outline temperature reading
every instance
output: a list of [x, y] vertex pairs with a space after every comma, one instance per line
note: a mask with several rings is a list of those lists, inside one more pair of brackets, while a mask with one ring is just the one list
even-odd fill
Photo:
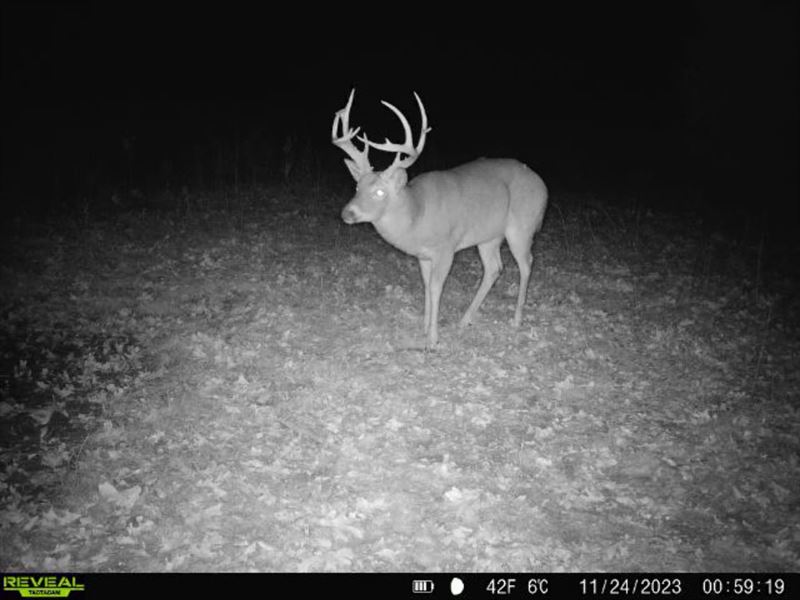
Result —
[[529, 579], [527, 585], [528, 595], [547, 595], [549, 591], [549, 583], [547, 579], [543, 578], [537, 579]]
[[486, 588], [488, 592], [494, 595], [510, 595], [516, 586], [516, 580], [512, 578], [492, 578], [489, 582]]

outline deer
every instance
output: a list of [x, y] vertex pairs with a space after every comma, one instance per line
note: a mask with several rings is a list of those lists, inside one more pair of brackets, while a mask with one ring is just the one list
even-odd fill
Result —
[[[355, 92], [353, 88], [345, 107], [335, 112], [332, 129], [332, 143], [346, 153], [345, 163], [356, 184], [355, 196], [342, 208], [341, 217], [346, 224], [371, 223], [382, 238], [391, 245], [418, 259], [424, 286], [425, 301], [423, 322], [427, 349], [434, 349], [439, 342], [438, 321], [441, 294], [457, 251], [476, 246], [483, 266], [483, 275], [474, 298], [458, 324], [462, 328], [471, 324], [486, 296], [498, 278], [503, 267], [500, 248], [504, 238], [519, 269], [519, 287], [513, 325], [518, 328], [521, 324], [533, 259], [531, 251], [534, 235], [540, 230], [547, 205], [548, 191], [544, 181], [526, 165], [513, 159], [479, 159], [448, 170], [425, 172], [408, 181], [407, 171], [422, 153], [430, 129], [424, 105], [418, 94], [414, 93], [421, 115], [422, 125], [418, 142], [414, 146], [410, 123], [399, 109], [386, 101], [380, 101], [400, 119], [405, 136], [404, 143], [372, 142], [359, 127], [351, 129], [349, 120]], [[375, 171], [369, 161], [369, 148], [396, 154], [392, 164], [383, 171]], [[361, 150], [355, 145], [354, 139], [361, 141]]]

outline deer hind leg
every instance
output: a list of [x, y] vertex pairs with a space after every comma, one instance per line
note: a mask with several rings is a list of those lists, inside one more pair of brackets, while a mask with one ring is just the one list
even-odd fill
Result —
[[525, 303], [528, 284], [530, 277], [533, 258], [531, 250], [533, 234], [526, 231], [508, 229], [506, 237], [511, 252], [519, 268], [520, 274], [520, 282], [517, 303], [513, 323], [515, 327], [520, 327], [522, 318], [522, 310]]
[[500, 253], [501, 237], [478, 245], [478, 251], [483, 264], [483, 276], [480, 285], [472, 302], [459, 323], [460, 328], [470, 324], [489, 291], [499, 276], [502, 269], [502, 261]]

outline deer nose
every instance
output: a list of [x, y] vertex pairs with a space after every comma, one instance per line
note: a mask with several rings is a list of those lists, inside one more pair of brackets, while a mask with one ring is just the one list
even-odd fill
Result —
[[343, 221], [347, 224], [352, 224], [356, 223], [357, 219], [357, 215], [354, 209], [349, 205], [348, 205], [343, 208], [341, 215]]

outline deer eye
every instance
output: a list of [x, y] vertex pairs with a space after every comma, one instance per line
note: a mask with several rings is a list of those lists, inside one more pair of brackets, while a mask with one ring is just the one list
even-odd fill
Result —
[[386, 191], [380, 188], [376, 190], [375, 191], [375, 196], [379, 198], [384, 198]]

